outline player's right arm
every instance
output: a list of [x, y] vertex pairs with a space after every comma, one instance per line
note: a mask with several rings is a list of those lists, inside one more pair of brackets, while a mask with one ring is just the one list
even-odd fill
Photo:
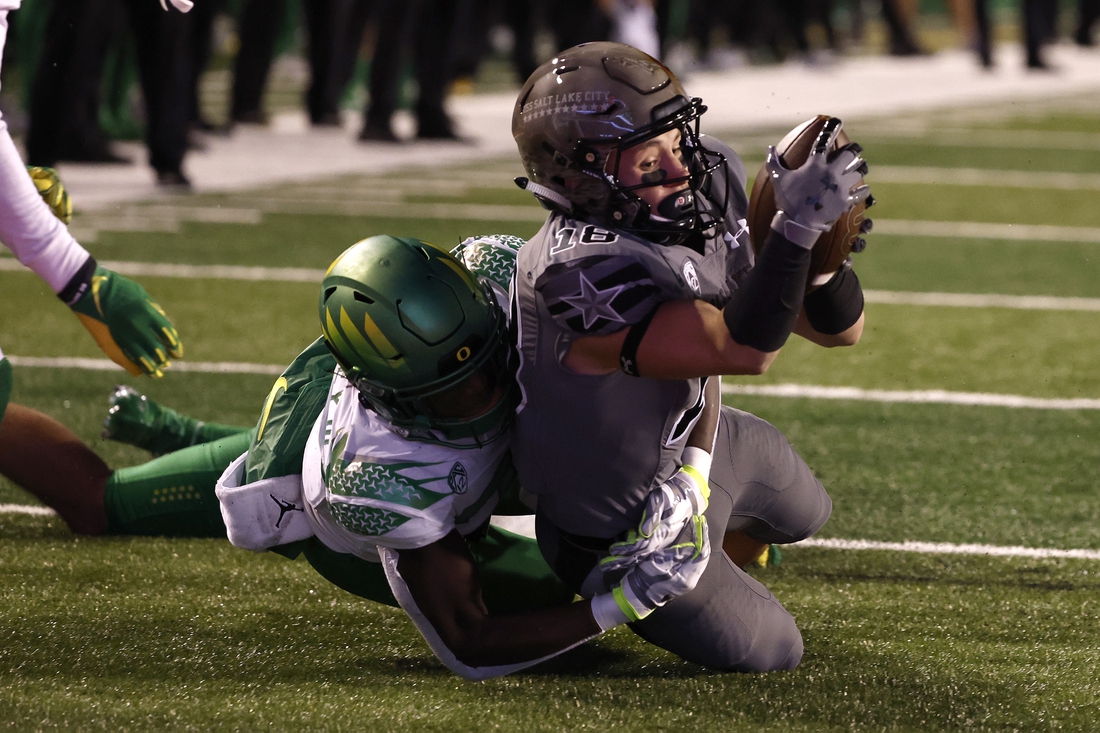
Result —
[[514, 614], [494, 616], [490, 614], [482, 598], [480, 581], [474, 559], [458, 531], [452, 531], [443, 538], [422, 548], [400, 551], [398, 568], [419, 608], [457, 659], [470, 667], [507, 664], [546, 657], [602, 632], [592, 613], [590, 601]]
[[[509, 614], [490, 614], [483, 601], [475, 562], [459, 533], [453, 530], [441, 539], [423, 547], [398, 551], [397, 578], [387, 573], [397, 598], [441, 659], [460, 675], [474, 680], [513, 672], [561, 653], [617, 625], [638, 621], [674, 598], [693, 589], [706, 566], [710, 551], [705, 517], [698, 517], [667, 547], [653, 553], [629, 569], [611, 592], [572, 604]], [[437, 641], [445, 645], [443, 651], [432, 644]], [[406, 588], [413, 604], [405, 596]]]

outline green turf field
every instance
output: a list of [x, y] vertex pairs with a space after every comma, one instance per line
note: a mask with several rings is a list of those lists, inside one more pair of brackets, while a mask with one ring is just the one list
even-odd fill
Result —
[[[621, 629], [533, 671], [482, 683], [463, 682], [438, 663], [403, 613], [359, 600], [327, 584], [306, 563], [244, 552], [216, 540], [75, 539], [56, 517], [0, 512], [0, 721], [18, 730], [612, 730], [1095, 730], [1100, 719], [1100, 560], [903, 552], [879, 549], [786, 548], [781, 566], [754, 572], [792, 611], [804, 633], [807, 654], [796, 672], [752, 676], [719, 674], [680, 661]], [[868, 304], [865, 338], [852, 349], [825, 351], [793, 340], [765, 377], [726, 379], [726, 385], [849, 387], [906, 393], [932, 390], [1045, 399], [1047, 408], [729, 395], [727, 401], [779, 425], [828, 487], [836, 508], [820, 539], [964, 544], [1061, 550], [1100, 550], [1100, 191], [1086, 177], [1100, 170], [1100, 107], [1069, 98], [1038, 107], [1009, 105], [883, 120], [848, 120], [848, 130], [867, 149], [881, 230], [855, 262], [865, 288], [882, 295]], [[98, 259], [124, 263], [260, 266], [318, 271], [355, 240], [382, 232], [453, 244], [469, 234], [502, 231], [531, 236], [539, 225], [539, 210], [509, 183], [519, 163], [500, 162], [208, 196], [78, 216], [74, 224]], [[249, 281], [200, 273], [198, 277], [140, 276], [180, 327], [188, 361], [283, 365], [316, 336], [315, 286], [307, 282]], [[273, 377], [262, 374], [173, 372], [157, 383], [131, 379], [121, 372], [17, 367], [13, 400], [41, 409], [71, 426], [115, 467], [141, 462], [142, 452], [97, 440], [110, 387], [124, 381], [183, 411], [218, 422], [253, 425]], [[0, 346], [13, 357], [100, 357], [90, 338], [36, 277], [0, 269]], [[892, 300], [899, 292], [1048, 297], [1042, 310], [1020, 299], [1012, 307], [919, 305]], [[1020, 173], [1003, 185], [926, 182], [955, 169]], [[757, 171], [765, 142], [779, 138], [781, 129], [727, 137]], [[919, 222], [964, 222], [978, 227], [964, 237], [915, 235]], [[1004, 239], [1002, 224], [1062, 227], [1044, 240]], [[204, 224], [201, 209], [238, 209], [251, 224]], [[0, 503], [34, 505], [36, 500], [0, 479]], [[1063, 401], [1085, 398], [1091, 409], [1066, 409]], [[875, 184], [876, 164], [891, 182]]]

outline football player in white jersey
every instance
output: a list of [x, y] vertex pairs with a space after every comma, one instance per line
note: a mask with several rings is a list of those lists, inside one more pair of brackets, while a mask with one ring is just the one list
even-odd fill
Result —
[[749, 414], [722, 406], [716, 441], [699, 450], [686, 439], [702, 413], [721, 402], [719, 374], [750, 375], [765, 372], [792, 331], [824, 346], [852, 345], [859, 340], [864, 321], [862, 288], [850, 267], [842, 267], [806, 296], [810, 249], [838, 217], [869, 194], [859, 181], [866, 168], [854, 144], [830, 153], [840, 122], [830, 121], [804, 167], [788, 171], [771, 148], [767, 161], [780, 209], [759, 259], [749, 244], [744, 166], [728, 146], [699, 132], [703, 101], [689, 97], [675, 76], [654, 58], [624, 44], [589, 43], [560, 52], [532, 75], [520, 92], [513, 114], [513, 131], [528, 177], [516, 180], [552, 211], [543, 227], [520, 251], [513, 291], [521, 395], [512, 450], [522, 486], [537, 497], [537, 533], [545, 558], [563, 580], [585, 598], [605, 591], [633, 561], [664, 544], [653, 525], [668, 527], [673, 517], [706, 516], [715, 552], [697, 587], [631, 626], [641, 636], [689, 660], [718, 669], [757, 671], [794, 668], [802, 657], [803, 642], [793, 619], [773, 595], [742, 569], [772, 543], [794, 543], [817, 532], [831, 513], [831, 500], [810, 470], [775, 427]]
[[[75, 314], [110, 358], [134, 374], [160, 377], [172, 358], [183, 357], [183, 348], [176, 331], [164, 313], [139, 284], [98, 265], [93, 257], [71, 236], [62, 220], [72, 213], [68, 201], [51, 171], [39, 169], [34, 182], [19, 156], [4, 119], [0, 115], [0, 240], [23, 264], [40, 276]], [[98, 529], [84, 510], [95, 502], [94, 491], [108, 470], [101, 460], [64, 426], [40, 412], [9, 403], [13, 380], [12, 365], [0, 349], [0, 473], [42, 495], [48, 495], [56, 506], [69, 506], [76, 522], [92, 521], [81, 528], [91, 531]], [[0, 0], [0, 57], [6, 40], [9, 12], [18, 8], [21, 0]], [[44, 195], [55, 204], [57, 217], [43, 200]]]

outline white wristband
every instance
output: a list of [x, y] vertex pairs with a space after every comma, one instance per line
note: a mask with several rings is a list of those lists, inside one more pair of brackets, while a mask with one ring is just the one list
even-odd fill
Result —
[[805, 249], [812, 249], [818, 239], [828, 228], [822, 230], [813, 228], [799, 223], [782, 211], [776, 213], [771, 223], [771, 228], [783, 236], [789, 241]]
[[709, 481], [709, 477], [712, 461], [712, 457], [710, 453], [699, 447], [690, 446], [685, 448], [681, 456], [681, 465], [688, 465], [693, 467], [698, 470], [700, 474]]
[[595, 595], [590, 602], [591, 610], [594, 618], [602, 631], [607, 631], [614, 627], [628, 623], [629, 619], [621, 609], [611, 593]]

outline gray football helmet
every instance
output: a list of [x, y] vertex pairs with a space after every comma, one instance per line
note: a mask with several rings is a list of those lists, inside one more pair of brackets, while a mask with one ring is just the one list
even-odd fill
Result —
[[[726, 193], [714, 213], [700, 200], [712, 173], [725, 165], [725, 156], [704, 149], [699, 140], [699, 118], [706, 109], [699, 98], [689, 98], [674, 74], [654, 58], [628, 45], [607, 42], [586, 43], [561, 52], [536, 70], [521, 89], [513, 112], [512, 131], [529, 179], [517, 179], [517, 184], [533, 193], [543, 205], [598, 224], [637, 233], [659, 243], [681, 243], [690, 233], [714, 231], [719, 227]], [[621, 184], [618, 175], [619, 152], [675, 128], [681, 130], [687, 177], [628, 187]], [[668, 185], [684, 182], [684, 194], [660, 205], [655, 213], [634, 191], [650, 185]]]

